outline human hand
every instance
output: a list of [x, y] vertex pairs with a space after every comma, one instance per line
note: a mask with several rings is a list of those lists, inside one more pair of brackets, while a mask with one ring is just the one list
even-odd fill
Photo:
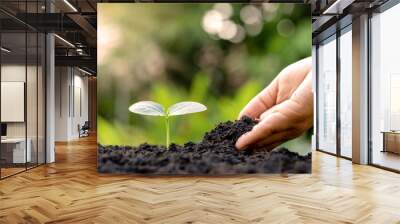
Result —
[[288, 140], [298, 137], [312, 126], [313, 120], [313, 105], [312, 82], [311, 68], [312, 64], [311, 58], [307, 58], [290, 65], [281, 71], [277, 77], [263, 90], [248, 103], [240, 113], [239, 117], [248, 116], [259, 121], [251, 130], [240, 137], [236, 143], [236, 148], [240, 150], [244, 150], [250, 145], [267, 150], [271, 150]]

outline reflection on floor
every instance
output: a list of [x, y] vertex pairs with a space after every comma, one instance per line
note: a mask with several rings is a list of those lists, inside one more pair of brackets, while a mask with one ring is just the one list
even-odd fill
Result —
[[1, 168], [1, 177], [3, 178], [17, 173], [25, 170], [25, 166], [24, 168]]
[[35, 163], [27, 163], [26, 165], [24, 164], [2, 164], [1, 171], [0, 169], [1, 174], [1, 178], [4, 178], [12, 175], [15, 174], [19, 173], [26, 170], [27, 169], [29, 169], [33, 167], [35, 167], [38, 165]]
[[393, 153], [389, 152], [383, 152], [376, 150], [373, 154], [373, 163], [378, 165], [386, 167], [397, 170], [400, 170], [400, 155], [398, 154]]
[[254, 175], [203, 177], [194, 176], [186, 177], [151, 177], [128, 175], [112, 175], [98, 174], [96, 170], [96, 138], [84, 138], [79, 141], [56, 146], [56, 163], [39, 167], [18, 175], [0, 181], [0, 223], [212, 223], [399, 223], [400, 217], [400, 192], [400, 175], [395, 173], [369, 166], [354, 165], [350, 161], [318, 152], [313, 152], [313, 173], [306, 175]]

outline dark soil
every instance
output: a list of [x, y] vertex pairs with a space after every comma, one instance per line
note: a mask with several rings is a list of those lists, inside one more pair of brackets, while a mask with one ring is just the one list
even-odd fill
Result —
[[207, 132], [200, 143], [189, 142], [182, 146], [181, 145], [171, 144], [168, 150], [163, 146], [143, 144], [138, 147], [120, 146], [98, 146], [98, 171], [104, 173], [127, 173], [150, 174], [160, 174], [199, 175], [208, 174], [217, 175], [232, 174], [255, 173], [311, 173], [311, 153], [305, 156], [289, 151], [285, 148], [278, 148], [270, 152], [265, 151], [255, 148], [251, 148], [245, 151], [238, 151], [234, 145], [238, 138], [244, 133], [252, 129], [255, 123], [252, 119], [246, 117], [234, 122], [229, 121], [221, 124], [211, 131]]

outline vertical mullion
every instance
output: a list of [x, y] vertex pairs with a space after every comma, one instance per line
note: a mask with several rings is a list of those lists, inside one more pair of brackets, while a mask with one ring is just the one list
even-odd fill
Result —
[[[26, 23], [25, 28], [25, 86], [24, 90], [25, 90], [24, 96], [25, 94], [24, 107], [25, 107], [24, 110], [25, 130], [25, 170], [27, 170], [27, 157], [28, 159], [27, 152], [28, 145], [27, 138], [27, 126], [28, 122], [27, 117], [27, 85], [28, 77], [27, 79], [28, 67], [28, 27]], [[27, 21], [27, 0], [25, 2], [25, 21]]]
[[315, 83], [316, 101], [316, 122], [315, 126], [316, 130], [316, 136], [315, 141], [317, 151], [319, 148], [319, 43], [318, 45], [317, 43], [315, 52], [316, 58], [315, 62], [316, 64], [315, 79]]
[[340, 38], [341, 34], [340, 29], [341, 28], [337, 27], [336, 36], [336, 152], [337, 156], [341, 157], [341, 116], [340, 112], [341, 106], [340, 108], [341, 97], [340, 86], [341, 78], [341, 74], [340, 53]]
[[[48, 151], [47, 147], [48, 143], [47, 134], [47, 124], [48, 126], [47, 117], [47, 85], [48, 73], [47, 62], [48, 58], [47, 57], [47, 51], [48, 45], [47, 47], [48, 41], [48, 35], [50, 35], [46, 32], [48, 31], [44, 32], [44, 57], [43, 55], [44, 61], [44, 79], [42, 79], [42, 83], [44, 81], [44, 129], [44, 137], [43, 135], [44, 143], [44, 163], [47, 163], [47, 151]], [[44, 5], [45, 3], [45, 13], [48, 13], [49, 4], [48, 0], [45, 0]], [[43, 78], [43, 73], [42, 76]]]
[[72, 68], [72, 86], [71, 90], [72, 96], [72, 108], [73, 120], [75, 117], [75, 71], [74, 67], [70, 67]]
[[[2, 63], [2, 53], [0, 50], [0, 125], [2, 124], [1, 119], [1, 109], [2, 111], [1, 104], [1, 88], [2, 90], [1, 85], [2, 75], [1, 71]], [[0, 143], [0, 179], [2, 179], [2, 175], [1, 171], [2, 171], [1, 154], [2, 148]], [[2, 45], [2, 29], [1, 24], [3, 23], [0, 23], [0, 48]], [[1, 133], [0, 135], [1, 137]]]
[[68, 118], [72, 117], [71, 116], [71, 83], [72, 85], [71, 80], [71, 71], [72, 70], [68, 69], [69, 68], [71, 67], [67, 67], [67, 68], [68, 76], [68, 80], [67, 78], [68, 84]]
[[372, 139], [372, 82], [371, 84], [372, 76], [371, 78], [372, 72], [372, 65], [371, 61], [372, 51], [372, 32], [371, 25], [372, 13], [370, 10], [368, 13], [368, 22], [367, 41], [368, 50], [367, 57], [367, 67], [368, 65], [367, 74], [367, 81], [368, 85], [367, 96], [367, 104], [368, 111], [367, 109], [368, 116], [367, 114], [368, 120], [367, 124], [368, 140], [367, 138], [368, 144], [368, 149], [367, 164], [373, 164]]
[[[37, 30], [36, 35], [36, 60], [37, 58], [36, 65], [36, 166], [40, 165], [39, 164], [39, 83], [39, 58], [39, 33]], [[37, 15], [39, 13], [39, 9], [38, 4], [39, 6], [39, 1], [37, 0], [36, 3], [36, 11]]]

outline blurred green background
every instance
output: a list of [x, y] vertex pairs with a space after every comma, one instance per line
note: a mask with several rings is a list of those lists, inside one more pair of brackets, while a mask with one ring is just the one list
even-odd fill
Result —
[[[148, 100], [159, 102], [166, 107], [181, 101], [196, 101], [204, 104], [209, 108], [206, 112], [171, 118], [171, 141], [180, 144], [190, 141], [200, 141], [205, 132], [212, 129], [219, 122], [236, 119], [240, 110], [286, 66], [298, 60], [311, 55], [311, 18], [309, 5], [300, 4], [239, 4], [217, 3], [215, 4], [98, 4], [98, 140], [101, 145], [138, 145], [145, 142], [153, 144], [165, 144], [165, 129], [162, 117], [142, 116], [128, 112], [128, 107], [137, 101]], [[310, 151], [310, 133], [284, 144], [292, 150], [305, 153]]]

